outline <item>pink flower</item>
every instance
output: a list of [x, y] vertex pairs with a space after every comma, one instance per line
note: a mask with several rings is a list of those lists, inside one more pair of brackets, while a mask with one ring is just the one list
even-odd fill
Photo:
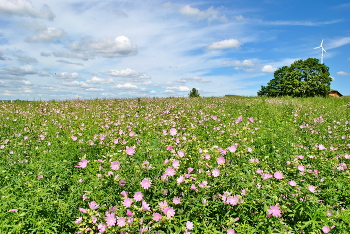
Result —
[[77, 139], [77, 137], [75, 136], [71, 136], [71, 139], [74, 141], [78, 140]]
[[238, 144], [237, 142], [235, 145], [234, 143], [234, 145], [227, 148], [231, 153], [237, 152], [236, 151]]
[[299, 171], [303, 172], [304, 170], [305, 172], [305, 167], [302, 165], [298, 165], [297, 167]]
[[123, 191], [120, 193], [123, 197], [127, 197], [127, 192], [125, 191]]
[[278, 179], [283, 179], [284, 178], [282, 173], [279, 172], [275, 172], [274, 175], [275, 178]]
[[90, 208], [91, 209], [95, 210], [99, 208], [99, 205], [95, 202], [97, 201], [93, 201], [89, 203], [88, 204]]
[[11, 209], [7, 212], [18, 212], [18, 209]]
[[81, 223], [82, 221], [82, 217], [78, 217], [75, 221], [75, 223]]
[[328, 148], [325, 148], [322, 144], [318, 146], [319, 150], [326, 150]]
[[133, 213], [128, 209], [127, 208], [126, 214], [128, 217], [132, 217], [133, 215]]
[[142, 204], [142, 209], [145, 211], [150, 211], [150, 208], [148, 203], [146, 203], [143, 199]]
[[270, 209], [268, 209], [268, 213], [267, 217], [271, 217], [271, 215], [277, 217], [281, 217], [282, 215], [281, 216], [280, 206], [279, 208], [278, 204], [275, 206], [270, 206]]
[[117, 217], [117, 225], [120, 227], [124, 227], [126, 224], [126, 222], [125, 218], [119, 217]]
[[264, 173], [260, 175], [264, 178], [262, 179], [265, 180], [273, 177], [272, 176], [272, 175], [267, 173]]
[[212, 171], [213, 178], [214, 177], [218, 177], [220, 174], [220, 170], [216, 168]]
[[166, 215], [168, 218], [173, 217], [175, 214], [175, 210], [171, 207], [167, 207], [162, 210]]
[[186, 224], [186, 228], [189, 230], [193, 230], [194, 229], [193, 222], [187, 221]]
[[170, 135], [174, 136], [175, 135], [177, 134], [177, 130], [175, 128], [171, 128], [170, 131]]
[[141, 184], [142, 188], [147, 189], [151, 186], [151, 181], [145, 178], [144, 178], [140, 184]]
[[292, 186], [296, 186], [298, 184], [294, 181], [289, 181], [288, 183]]
[[153, 213], [153, 218], [152, 219], [157, 222], [162, 218], [161, 214], [157, 213]]
[[239, 116], [237, 120], [236, 119], [235, 123], [240, 123], [241, 122], [243, 118], [242, 116], [243, 115]]
[[252, 153], [252, 149], [249, 147], [248, 146], [247, 151], [250, 153]]
[[42, 179], [44, 176], [42, 174], [38, 174], [37, 179]]
[[172, 164], [172, 166], [176, 169], [178, 169], [180, 166], [180, 164], [178, 160], [174, 160]]
[[82, 161], [77, 164], [79, 165], [74, 167], [81, 168], [85, 168], [87, 165], [89, 161], [85, 159], [81, 159], [81, 160]]
[[183, 182], [184, 182], [185, 178], [182, 174], [177, 180], [177, 184], [178, 182], [179, 184]]
[[127, 198], [123, 201], [123, 205], [126, 207], [130, 207], [131, 206], [133, 201], [132, 200], [131, 198]]
[[137, 201], [141, 201], [143, 197], [143, 196], [142, 192], [136, 192], [134, 195], [134, 199]]
[[174, 176], [176, 173], [174, 168], [172, 167], [168, 167], [165, 172], [164, 175], [169, 176]]
[[114, 226], [116, 222], [115, 214], [113, 213], [106, 212], [106, 216], [105, 218], [107, 226]]
[[79, 211], [83, 212], [81, 213], [86, 213], [86, 209], [82, 208], [79, 208]]
[[174, 197], [173, 199], [173, 203], [176, 205], [181, 203], [181, 201], [179, 197]]
[[135, 152], [134, 147], [130, 147], [126, 146], [126, 154], [129, 155], [133, 155]]
[[325, 233], [329, 233], [331, 229], [327, 226], [323, 226], [325, 227], [322, 227], [322, 231]]
[[182, 158], [183, 156], [184, 158], [185, 152], [181, 150], [181, 151], [178, 152], [178, 155]]
[[217, 162], [220, 166], [220, 164], [224, 164], [225, 162], [225, 158], [223, 157], [219, 157], [217, 160]]
[[308, 185], [308, 190], [313, 193], [315, 193], [316, 189], [315, 191], [315, 186], [310, 185], [309, 187]]
[[227, 234], [235, 234], [235, 230], [233, 229], [228, 229], [227, 232]]
[[114, 170], [118, 170], [120, 167], [120, 163], [118, 161], [115, 161], [111, 162], [111, 169]]

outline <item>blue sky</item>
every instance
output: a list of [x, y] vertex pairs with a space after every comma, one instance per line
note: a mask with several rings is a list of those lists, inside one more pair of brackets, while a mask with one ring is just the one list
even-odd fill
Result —
[[323, 45], [325, 49], [324, 62], [329, 68], [333, 79], [331, 87], [344, 95], [350, 95], [350, 5], [349, 1], [252, 0], [170, 1], [152, 0], [106, 0], [102, 1], [94, 0], [85, 1], [73, 0], [0, 0], [0, 99], [5, 100], [17, 99], [30, 100], [57, 100], [74, 99], [187, 96], [191, 88], [197, 88], [202, 96], [223, 96], [227, 94], [255, 96], [262, 85], [266, 85], [273, 77], [274, 70], [300, 59], [306, 59], [310, 57], [321, 59], [321, 49], [316, 49], [324, 39]]

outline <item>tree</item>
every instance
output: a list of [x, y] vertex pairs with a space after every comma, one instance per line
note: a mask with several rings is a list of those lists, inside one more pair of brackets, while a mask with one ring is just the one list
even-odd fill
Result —
[[290, 66], [284, 66], [274, 72], [274, 78], [269, 82], [267, 86], [262, 86], [258, 92], [258, 96], [263, 96], [272, 97], [281, 96], [304, 97], [308, 97], [321, 96], [325, 97], [329, 95], [330, 91], [330, 82], [333, 80], [330, 76], [329, 69], [326, 65], [319, 63], [319, 60], [315, 58], [309, 58], [305, 60], [300, 59], [296, 61]]
[[190, 91], [189, 95], [190, 99], [192, 97], [200, 97], [200, 96], [197, 89], [195, 88], [194, 88]]

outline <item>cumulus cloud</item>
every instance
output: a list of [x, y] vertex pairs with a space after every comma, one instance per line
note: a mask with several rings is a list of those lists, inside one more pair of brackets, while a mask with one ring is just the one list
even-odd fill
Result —
[[202, 11], [197, 8], [189, 6], [191, 5], [186, 5], [184, 6], [183, 6], [178, 9], [180, 13], [181, 14], [188, 17], [192, 17], [198, 20], [202, 20], [206, 19], [209, 21], [217, 20], [225, 22], [227, 22], [227, 18], [223, 15], [220, 16], [219, 13], [218, 9], [216, 9], [213, 7], [211, 7], [206, 10], [205, 10]]
[[250, 60], [243, 60], [242, 62], [240, 61], [234, 61], [230, 62], [230, 61], [223, 62], [223, 65], [238, 66], [248, 67], [252, 67], [256, 65]]
[[56, 60], [56, 62], [58, 62], [66, 64], [74, 65], [81, 66], [85, 66], [81, 63], [75, 63], [65, 60]]
[[104, 89], [98, 88], [90, 88], [86, 89], [86, 91], [91, 91], [89, 92], [93, 91], [92, 92], [104, 91]]
[[48, 57], [52, 55], [50, 54], [52, 53], [42, 52], [39, 54], [44, 57]]
[[85, 37], [67, 46], [70, 51], [68, 52], [57, 52], [53, 53], [54, 56], [59, 57], [74, 58], [78, 58], [84, 60], [92, 59], [96, 57], [96, 56], [100, 56], [106, 58], [125, 57], [129, 56], [133, 56], [137, 54], [137, 49], [132, 43], [126, 36], [118, 36], [113, 40], [106, 38], [102, 38], [96, 41], [89, 37]]
[[123, 70], [111, 70], [104, 73], [106, 75], [114, 77], [119, 77], [131, 79], [133, 81], [138, 81], [146, 79], [148, 79], [152, 78], [145, 74], [142, 74], [129, 68], [127, 68]]
[[65, 72], [61, 72], [63, 73], [55, 73], [55, 75], [54, 76], [59, 79], [77, 79], [79, 77], [78, 73], [75, 72], [71, 73]]
[[6, 60], [6, 57], [5, 59], [4, 54], [2, 50], [0, 50], [0, 60]]
[[106, 79], [95, 77], [94, 76], [91, 80], [87, 80], [86, 83], [91, 84], [105, 84], [114, 83], [113, 79]]
[[54, 27], [48, 27], [50, 28], [46, 28], [43, 30], [38, 31], [36, 35], [28, 37], [24, 40], [27, 42], [34, 43], [48, 43], [53, 42], [53, 41], [62, 39], [65, 35], [65, 33], [63, 29], [58, 29]]
[[23, 66], [7, 66], [2, 69], [7, 73], [11, 75], [20, 76], [35, 74], [37, 73], [37, 71], [36, 67], [30, 65], [27, 65]]
[[25, 64], [38, 63], [38, 60], [35, 58], [28, 56], [17, 54], [12, 55], [17, 58], [18, 61]]
[[49, 77], [50, 76], [47, 72], [43, 71], [41, 72], [40, 72], [37, 74], [41, 77]]
[[271, 73], [277, 70], [277, 68], [275, 68], [270, 65], [265, 65], [261, 70], [262, 72]]
[[62, 83], [64, 84], [62, 85], [67, 86], [75, 86], [88, 87], [88, 86], [85, 82], [81, 81], [66, 81]]
[[185, 92], [189, 91], [191, 90], [187, 87], [185, 86], [181, 86], [177, 87], [173, 86], [171, 87], [167, 87], [166, 90], [176, 91]]
[[239, 40], [235, 39], [227, 39], [229, 40], [218, 41], [220, 42], [215, 42], [211, 44], [206, 48], [209, 50], [223, 49], [234, 48], [239, 48], [242, 44]]
[[339, 75], [348, 75], [350, 74], [343, 71], [340, 71], [336, 73]]
[[51, 10], [45, 3], [40, 10], [34, 8], [30, 1], [26, 0], [2, 0], [0, 6], [0, 14], [8, 15], [9, 16], [13, 15], [18, 16], [28, 16], [34, 18], [38, 18], [42, 19], [53, 20], [55, 17], [55, 15]]
[[113, 88], [122, 89], [137, 89], [139, 88], [135, 85], [129, 83], [125, 83], [124, 85], [119, 84], [115, 86], [113, 86]]

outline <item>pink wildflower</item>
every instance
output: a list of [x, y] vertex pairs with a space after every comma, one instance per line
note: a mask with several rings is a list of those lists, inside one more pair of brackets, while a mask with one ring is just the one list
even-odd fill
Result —
[[315, 186], [310, 185], [309, 187], [308, 185], [308, 190], [313, 193], [315, 193], [316, 189], [315, 191]]
[[177, 130], [175, 128], [171, 128], [170, 131], [170, 135], [174, 136], [175, 135], [177, 134]]
[[322, 231], [325, 233], [329, 233], [331, 229], [327, 226], [323, 226], [325, 227], [322, 227]]
[[133, 201], [132, 200], [131, 198], [127, 198], [123, 201], [123, 205], [126, 207], [130, 207], [131, 206]]
[[236, 151], [238, 144], [237, 143], [235, 144], [234, 145], [227, 148], [231, 153], [237, 152]]
[[126, 146], [126, 154], [128, 155], [132, 155], [136, 152], [135, 151], [134, 147], [130, 147]]
[[224, 164], [226, 160], [225, 159], [224, 157], [219, 157], [217, 160], [217, 162], [220, 166], [220, 164]]
[[177, 180], [177, 184], [178, 182], [179, 184], [183, 182], [184, 182], [185, 178], [182, 174]]
[[126, 224], [126, 222], [125, 218], [119, 217], [117, 217], [117, 225], [120, 227], [124, 227]]
[[137, 201], [141, 201], [143, 199], [143, 195], [142, 192], [136, 192], [134, 195], [134, 199]]
[[227, 234], [235, 234], [235, 230], [233, 229], [228, 229], [227, 232]]
[[298, 184], [294, 181], [289, 181], [288, 183], [292, 186], [296, 186]]
[[298, 165], [297, 167], [299, 171], [303, 172], [304, 170], [305, 172], [305, 167], [302, 165]]
[[77, 164], [79, 165], [74, 167], [81, 168], [85, 168], [87, 165], [89, 161], [85, 159], [81, 159], [81, 160], [82, 161]]
[[186, 228], [189, 230], [193, 230], [194, 229], [193, 222], [187, 221], [186, 224]]
[[174, 197], [173, 199], [173, 203], [176, 205], [180, 204], [181, 202], [180, 198], [178, 197]]
[[168, 167], [165, 172], [164, 175], [169, 176], [174, 176], [176, 173], [174, 168], [172, 167]]
[[106, 212], [106, 216], [105, 218], [107, 226], [114, 226], [116, 222], [115, 214], [113, 213]]
[[142, 188], [147, 189], [151, 186], [151, 181], [145, 178], [144, 178], [140, 184], [141, 184]]
[[214, 177], [218, 177], [220, 174], [220, 170], [216, 168], [212, 171], [213, 178]]
[[270, 209], [268, 209], [268, 213], [267, 217], [271, 217], [271, 215], [277, 217], [281, 217], [282, 215], [281, 216], [280, 206], [279, 208], [278, 204], [275, 206], [270, 206]]
[[89, 203], [88, 204], [90, 208], [91, 209], [95, 210], [99, 208], [99, 205], [95, 202], [97, 201], [93, 201]]
[[319, 150], [326, 150], [328, 148], [325, 148], [322, 144], [318, 146]]
[[111, 169], [114, 170], [118, 170], [120, 167], [120, 163], [118, 161], [115, 161], [111, 162]]
[[282, 173], [279, 172], [275, 172], [274, 175], [275, 178], [278, 179], [283, 179], [284, 178]]
[[146, 203], [143, 199], [142, 204], [142, 209], [145, 211], [150, 211], [150, 208], [148, 203]]
[[161, 214], [157, 213], [153, 213], [153, 215], [152, 219], [157, 222], [162, 218]]

